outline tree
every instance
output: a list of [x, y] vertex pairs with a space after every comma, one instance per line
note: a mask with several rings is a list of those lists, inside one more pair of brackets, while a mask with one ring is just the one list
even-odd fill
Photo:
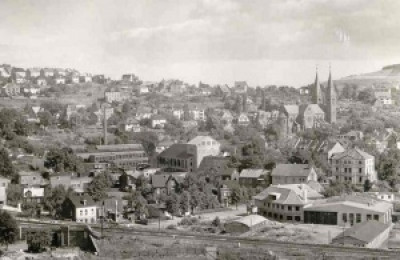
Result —
[[89, 184], [88, 189], [89, 194], [90, 194], [95, 201], [99, 201], [107, 197], [107, 192], [106, 194], [107, 189], [111, 187], [112, 183], [112, 181], [110, 175], [106, 173], [102, 173], [93, 178], [92, 182]]
[[241, 200], [241, 194], [240, 187], [236, 186], [232, 188], [231, 189], [231, 203], [236, 205], [236, 209], [238, 208], [238, 204]]
[[0, 176], [6, 177], [7, 178], [11, 178], [15, 177], [16, 173], [16, 171], [14, 165], [13, 165], [8, 153], [3, 147], [1, 150], [0, 148]]
[[22, 199], [22, 195], [23, 191], [22, 187], [18, 184], [9, 184], [7, 188], [7, 204], [13, 205], [16, 206]]
[[366, 192], [370, 191], [371, 187], [372, 189], [372, 184], [370, 180], [368, 179], [366, 179], [363, 185], [364, 189], [364, 192]]
[[45, 207], [50, 213], [53, 217], [60, 217], [62, 213], [62, 205], [68, 195], [68, 192], [63, 185], [59, 185], [59, 186], [53, 188], [49, 187], [45, 189], [44, 199], [44, 203]]
[[8, 244], [13, 243], [15, 242], [17, 235], [17, 228], [18, 228], [16, 220], [7, 212], [2, 210], [0, 210], [0, 243], [2, 244], [6, 244], [8, 248]]
[[32, 252], [37, 253], [44, 251], [47, 246], [48, 248], [51, 244], [52, 238], [51, 232], [48, 230], [39, 229], [37, 230], [31, 230], [27, 232], [26, 237], [27, 237], [28, 251]]
[[52, 124], [52, 116], [50, 112], [46, 111], [42, 112], [39, 112], [38, 115], [40, 122], [44, 127], [46, 127]]

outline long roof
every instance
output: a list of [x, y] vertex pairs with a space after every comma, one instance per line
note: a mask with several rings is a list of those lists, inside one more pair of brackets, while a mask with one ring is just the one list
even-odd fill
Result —
[[188, 146], [193, 144], [173, 144], [162, 152], [161, 153], [159, 156], [160, 157], [176, 158], [180, 158], [185, 159], [190, 157], [193, 156], [192, 154], [188, 153]]
[[240, 223], [246, 225], [247, 227], [251, 227], [253, 226], [264, 222], [268, 220], [262, 216], [258, 215], [248, 215], [236, 220], [231, 221], [231, 223]]
[[273, 170], [271, 174], [271, 176], [291, 176], [302, 177], [302, 176], [306, 177], [310, 174], [312, 167], [311, 167], [307, 164], [278, 164]]
[[259, 177], [267, 173], [267, 171], [263, 169], [244, 169], [240, 174], [240, 178], [261, 178]]
[[372, 242], [378, 236], [384, 232], [386, 230], [391, 227], [391, 224], [385, 224], [377, 221], [372, 220], [359, 223], [355, 224], [355, 225], [341, 233], [333, 239], [343, 239], [343, 237], [350, 237], [363, 242], [368, 243]]

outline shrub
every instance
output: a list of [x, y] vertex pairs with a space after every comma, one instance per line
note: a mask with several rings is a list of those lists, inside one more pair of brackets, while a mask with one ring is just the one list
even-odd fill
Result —
[[200, 221], [195, 217], [185, 217], [177, 224], [179, 225], [186, 226], [190, 226], [198, 223]]
[[177, 229], [176, 225], [172, 224], [171, 224], [167, 226], [167, 229], [172, 230], [176, 230]]
[[216, 227], [219, 227], [221, 225], [221, 221], [219, 217], [217, 215], [217, 218], [216, 216], [212, 222], [212, 225]]

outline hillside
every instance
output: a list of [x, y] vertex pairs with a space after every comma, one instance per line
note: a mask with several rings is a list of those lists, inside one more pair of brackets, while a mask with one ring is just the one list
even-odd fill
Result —
[[348, 84], [354, 84], [358, 85], [369, 86], [375, 83], [389, 83], [400, 84], [400, 64], [395, 64], [393, 65], [385, 66], [379, 71], [362, 74], [357, 75], [353, 75], [340, 79], [336, 81], [339, 85], [347, 83]]

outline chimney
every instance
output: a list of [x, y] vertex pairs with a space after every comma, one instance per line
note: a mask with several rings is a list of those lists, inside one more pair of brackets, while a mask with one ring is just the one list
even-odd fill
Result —
[[106, 109], [107, 109], [105, 105], [104, 106], [104, 120], [103, 124], [104, 138], [103, 136], [104, 140], [104, 145], [107, 145], [108, 144], [107, 135], [107, 122]]
[[305, 203], [308, 203], [308, 197], [307, 188], [306, 190], [302, 184], [303, 199]]

